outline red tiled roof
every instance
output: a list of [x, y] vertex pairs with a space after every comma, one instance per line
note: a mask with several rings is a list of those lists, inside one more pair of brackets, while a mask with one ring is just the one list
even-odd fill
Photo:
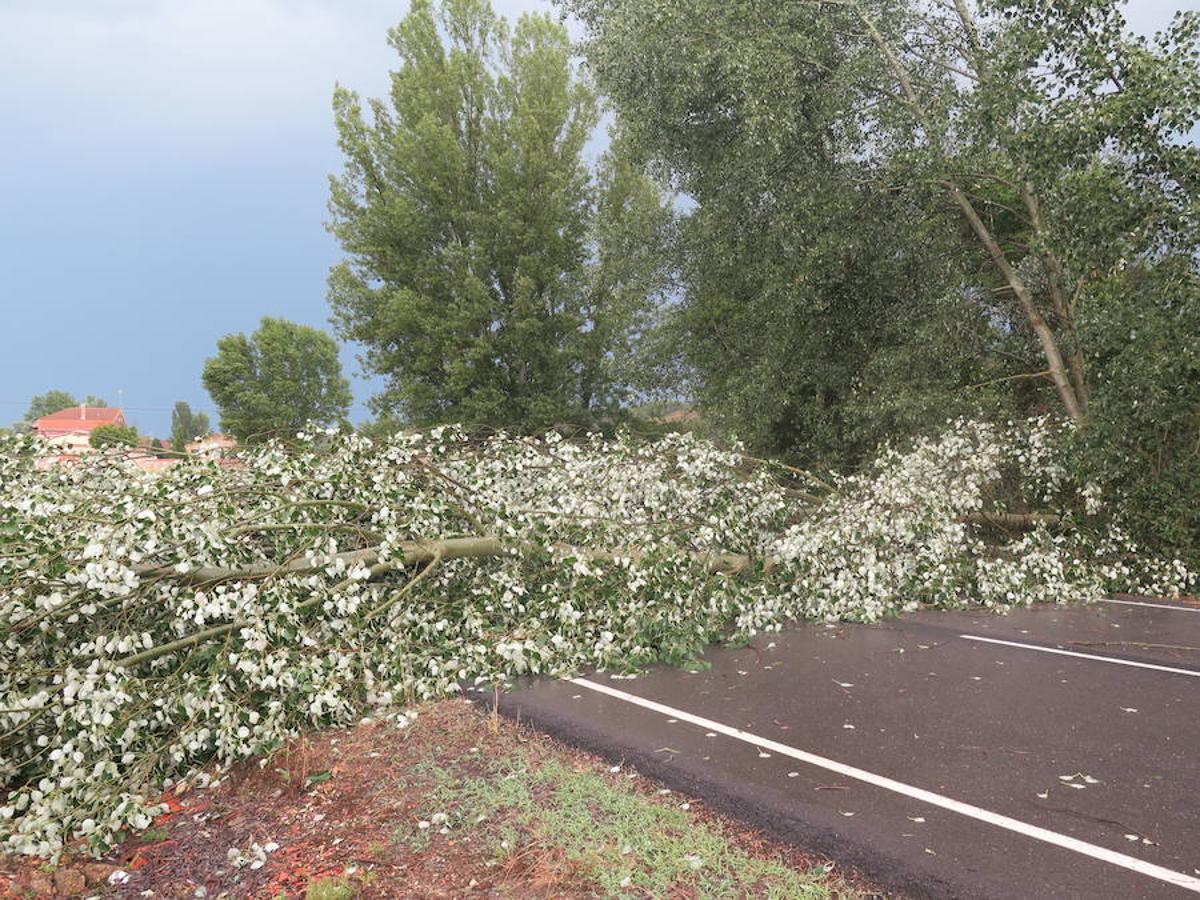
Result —
[[119, 408], [101, 407], [84, 407], [74, 406], [56, 412], [38, 419], [35, 423], [35, 428], [39, 433], [54, 432], [69, 432], [90, 431], [101, 425], [124, 423], [123, 411]]
[[697, 421], [700, 417], [700, 413], [693, 409], [683, 409], [667, 413], [658, 420], [662, 423], [671, 424]]

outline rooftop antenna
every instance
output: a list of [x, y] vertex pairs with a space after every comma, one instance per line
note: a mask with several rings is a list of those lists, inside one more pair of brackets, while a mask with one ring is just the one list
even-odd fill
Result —
[[119, 410], [123, 408], [123, 389], [118, 388], [118, 402], [117, 406]]

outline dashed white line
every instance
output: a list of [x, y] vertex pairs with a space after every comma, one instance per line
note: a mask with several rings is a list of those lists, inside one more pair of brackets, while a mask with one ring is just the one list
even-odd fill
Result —
[[1195, 677], [1200, 677], [1200, 670], [1194, 670], [1117, 658], [1062, 649], [961, 633], [960, 638], [1057, 655], [1067, 656], [1112, 664], [1121, 665]]
[[1200, 894], [1200, 879], [1124, 854], [919, 788], [762, 737], [749, 732], [598, 683], [581, 678], [570, 678], [571, 683], [623, 701], [727, 736], [759, 748], [771, 750], [781, 755], [953, 812], [1171, 884]]
[[1164, 609], [1187, 612], [1200, 613], [1200, 607], [1192, 607], [1180, 605], [1172, 605], [1156, 603], [1123, 600], [1108, 598], [1101, 598], [1101, 602], [1121, 605], [1136, 606], [1160, 609]]

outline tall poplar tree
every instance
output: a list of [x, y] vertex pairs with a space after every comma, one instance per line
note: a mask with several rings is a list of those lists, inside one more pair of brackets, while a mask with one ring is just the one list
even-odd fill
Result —
[[177, 401], [172, 412], [171, 425], [171, 433], [172, 449], [177, 452], [183, 452], [187, 444], [209, 433], [210, 426], [207, 414], [202, 412], [193, 412], [189, 404], [184, 401]]
[[386, 377], [385, 388], [371, 401], [375, 412], [419, 424], [452, 421], [531, 430], [564, 421], [593, 421], [617, 407], [628, 381], [622, 366], [629, 343], [644, 319], [649, 300], [665, 287], [665, 260], [660, 244], [670, 216], [661, 196], [616, 142], [593, 173], [587, 164], [584, 150], [599, 120], [598, 98], [573, 63], [566, 29], [543, 15], [524, 15], [511, 31], [484, 0], [418, 1], [388, 37], [399, 58], [388, 100], [363, 103], [355, 92], [338, 87], [333, 107], [346, 169], [331, 181], [331, 229], [349, 256], [330, 275], [330, 299], [340, 336], [363, 344], [366, 371]]

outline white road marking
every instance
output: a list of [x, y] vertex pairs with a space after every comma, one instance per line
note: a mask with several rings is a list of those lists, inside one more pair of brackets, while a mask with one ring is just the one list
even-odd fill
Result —
[[1200, 671], [1142, 662], [1030, 644], [966, 634], [959, 634], [960, 638], [1052, 654], [1061, 655], [1126, 666], [1135, 667], [1195, 677], [1200, 677]]
[[1124, 854], [919, 788], [762, 737], [749, 732], [602, 684], [579, 678], [570, 678], [571, 683], [623, 701], [730, 737], [761, 749], [770, 749], [777, 753], [832, 772], [1053, 845], [1195, 892], [1200, 894], [1200, 878], [1178, 872]]
[[1200, 613], [1200, 607], [1192, 607], [1180, 605], [1173, 605], [1135, 601], [1122, 600], [1107, 598], [1101, 598], [1101, 602], [1123, 605], [1137, 606], [1162, 609]]

